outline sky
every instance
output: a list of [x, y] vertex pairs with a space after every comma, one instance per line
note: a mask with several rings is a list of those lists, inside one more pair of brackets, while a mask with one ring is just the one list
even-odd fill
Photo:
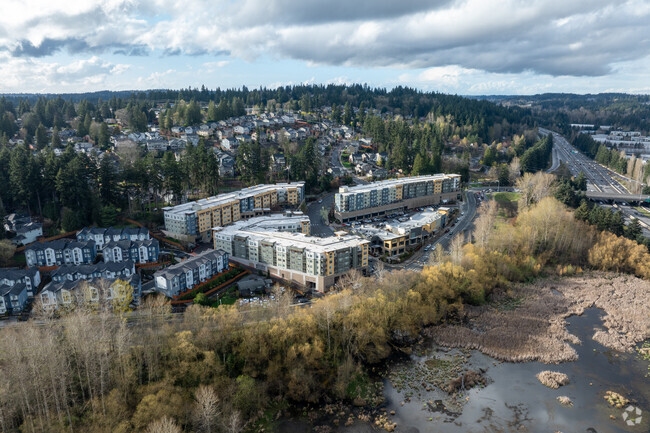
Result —
[[5, 0], [0, 0], [0, 93], [47, 93], [199, 87], [274, 87], [293, 84], [364, 83], [374, 87], [412, 86], [423, 90], [467, 95], [530, 94], [550, 92], [592, 93], [607, 92], [650, 93], [650, 0], [611, 1], [595, 0]]

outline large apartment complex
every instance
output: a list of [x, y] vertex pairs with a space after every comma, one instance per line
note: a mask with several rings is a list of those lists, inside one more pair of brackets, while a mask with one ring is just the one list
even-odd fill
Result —
[[305, 216], [284, 217], [284, 225], [294, 229], [281, 228], [281, 219], [273, 221], [273, 217], [262, 217], [236, 223], [227, 227], [218, 227], [213, 230], [214, 248], [226, 251], [229, 255], [231, 260], [245, 266], [269, 273], [273, 277], [296, 283], [304, 287], [323, 291], [337, 281], [340, 276], [355, 268], [366, 274], [368, 264], [368, 248], [369, 242], [357, 236], [334, 236], [326, 238], [311, 237], [297, 229], [304, 226], [301, 221]]
[[165, 231], [171, 236], [192, 242], [198, 238], [204, 241], [210, 240], [212, 228], [226, 226], [240, 220], [270, 212], [273, 206], [284, 204], [296, 206], [301, 203], [304, 197], [304, 182], [296, 182], [253, 186], [236, 192], [220, 194], [216, 196], [171, 207], [164, 208]]
[[425, 176], [407, 177], [376, 182], [352, 187], [342, 186], [335, 197], [335, 217], [343, 223], [351, 221], [380, 216], [398, 210], [403, 210], [439, 204], [442, 202], [460, 199], [460, 175], [452, 174], [438, 174]]

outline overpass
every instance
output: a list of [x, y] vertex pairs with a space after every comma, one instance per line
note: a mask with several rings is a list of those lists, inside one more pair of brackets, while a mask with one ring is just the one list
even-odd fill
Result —
[[650, 195], [630, 194], [611, 193], [605, 192], [593, 191], [589, 191], [585, 193], [589, 199], [596, 200], [610, 201], [619, 202], [642, 202], [640, 201], [650, 202]]

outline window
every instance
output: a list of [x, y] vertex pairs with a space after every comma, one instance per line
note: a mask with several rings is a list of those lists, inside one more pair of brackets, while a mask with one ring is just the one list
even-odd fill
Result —
[[50, 301], [49, 298], [49, 294], [47, 293], [42, 293], [41, 296], [41, 301], [43, 305], [49, 305]]
[[61, 293], [62, 299], [65, 304], [71, 303], [72, 300], [70, 292], [65, 290], [62, 290]]

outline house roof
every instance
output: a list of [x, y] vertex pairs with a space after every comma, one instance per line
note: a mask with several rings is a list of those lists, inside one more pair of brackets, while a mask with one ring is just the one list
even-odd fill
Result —
[[78, 241], [72, 240], [60, 239], [56, 240], [47, 242], [37, 242], [32, 244], [26, 248], [26, 251], [33, 250], [44, 250], [50, 248], [55, 250], [59, 250], [75, 248], [92, 248], [95, 246], [95, 242], [93, 240], [85, 241]]
[[102, 273], [107, 272], [121, 273], [125, 270], [135, 272], [135, 265], [133, 261], [128, 260], [121, 262], [102, 262], [95, 264], [71, 265], [62, 265], [51, 273], [52, 277], [69, 275], [73, 274], [90, 275], [94, 273]]

